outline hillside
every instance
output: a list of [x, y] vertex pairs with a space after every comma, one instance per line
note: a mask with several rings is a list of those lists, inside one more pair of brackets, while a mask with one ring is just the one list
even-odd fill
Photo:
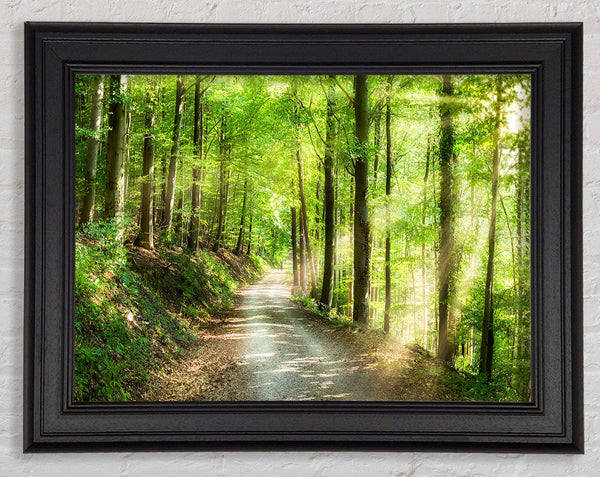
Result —
[[197, 339], [196, 330], [200, 324], [216, 311], [230, 307], [234, 290], [258, 277], [266, 266], [261, 259], [251, 256], [237, 256], [221, 248], [217, 253], [205, 249], [193, 254], [178, 247], [169, 248], [158, 245], [152, 252], [126, 242], [123, 246], [116, 238], [116, 230], [109, 225], [87, 226], [85, 232], [78, 232], [76, 244], [75, 397], [76, 401], [125, 401], [138, 399], [155, 371], [171, 359], [178, 356]]

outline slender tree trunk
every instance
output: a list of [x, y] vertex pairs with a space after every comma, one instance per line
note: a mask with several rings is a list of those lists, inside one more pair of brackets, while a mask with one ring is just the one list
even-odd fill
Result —
[[126, 152], [126, 108], [123, 99], [123, 91], [126, 84], [126, 76], [110, 75], [110, 92], [111, 98], [109, 116], [109, 130], [107, 138], [106, 171], [105, 215], [107, 219], [115, 218], [120, 224], [123, 220], [124, 204], [124, 164]]
[[223, 233], [224, 218], [225, 196], [226, 192], [225, 185], [225, 162], [223, 157], [221, 157], [219, 171], [219, 196], [217, 218], [217, 229], [213, 249], [216, 253], [220, 247]]
[[494, 257], [496, 234], [495, 236], [496, 225], [499, 171], [500, 152], [499, 149], [499, 139], [501, 123], [501, 109], [503, 82], [501, 76], [497, 76], [496, 82], [497, 92], [497, 98], [495, 106], [495, 121], [493, 135], [492, 194], [492, 199], [490, 215], [488, 238], [488, 259], [487, 263], [483, 319], [481, 340], [479, 372], [485, 375], [488, 381], [491, 379], [494, 347], [494, 324], [493, 295]]
[[298, 167], [299, 187], [299, 193], [301, 205], [301, 215], [300, 220], [302, 224], [302, 232], [304, 239], [304, 245], [307, 264], [309, 268], [311, 289], [310, 294], [313, 298], [317, 298], [316, 276], [314, 262], [311, 249], [308, 224], [307, 215], [307, 211], [304, 190], [304, 183], [302, 161], [298, 144], [296, 151], [296, 158]]
[[224, 224], [225, 207], [227, 190], [226, 189], [226, 181], [225, 158], [227, 147], [225, 143], [225, 117], [223, 117], [221, 121], [221, 130], [219, 144], [219, 160], [220, 164], [219, 171], [219, 197], [217, 219], [217, 229], [215, 238], [215, 242], [213, 246], [213, 251], [216, 253], [221, 246]]
[[389, 206], [391, 191], [392, 166], [391, 141], [391, 98], [392, 76], [388, 76], [386, 99], [386, 116], [385, 121], [386, 143], [386, 183], [385, 187], [386, 191], [385, 206], [386, 233], [385, 246], [385, 297], [384, 320], [384, 333], [388, 335], [390, 327], [391, 301], [391, 246], [390, 217]]
[[[353, 317], [353, 299], [354, 281], [353, 279], [354, 275], [354, 269], [349, 267], [348, 274], [348, 317], [351, 318]], [[350, 225], [350, 239], [353, 245], [354, 243], [354, 233], [354, 201], [349, 201], [349, 212], [348, 217]], [[349, 196], [352, 197], [354, 196], [354, 182], [351, 182], [351, 188]], [[354, 253], [354, 247], [351, 252]]]
[[364, 75], [356, 75], [354, 79], [355, 96], [354, 101], [357, 149], [354, 172], [355, 185], [354, 230], [354, 298], [353, 321], [367, 327], [369, 323], [369, 296], [370, 274], [369, 254], [370, 236], [368, 209], [368, 154], [367, 150], [369, 135], [368, 84], [368, 77]]
[[163, 222], [164, 226], [168, 229], [172, 227], [173, 212], [177, 171], [179, 156], [181, 129], [183, 110], [184, 78], [180, 75], [177, 79], [175, 111], [171, 153], [169, 167], [165, 199]]
[[185, 228], [184, 225], [183, 209], [184, 197], [185, 193], [183, 189], [179, 194], [179, 197], [175, 211], [174, 218], [174, 233], [177, 238], [177, 242], [179, 246], [182, 246], [184, 242], [184, 232]]
[[246, 254], [250, 256], [251, 251], [252, 237], [253, 215], [252, 208], [250, 208], [251, 211], [250, 216], [250, 220], [248, 236], [248, 242]]
[[375, 113], [374, 132], [374, 160], [373, 169], [374, 183], [373, 188], [377, 190], [380, 157], [381, 141], [381, 120], [382, 114], [380, 110]]
[[[155, 201], [161, 204], [155, 219], [155, 223], [158, 227], [162, 227], [163, 223], [165, 205], [167, 182], [167, 170], [168, 154], [165, 150], [161, 158], [161, 172], [160, 195], [160, 201]], [[158, 198], [158, 191], [156, 194]]]
[[154, 169], [155, 140], [153, 131], [156, 117], [155, 84], [147, 85], [146, 103], [147, 107], [145, 115], [145, 135], [144, 140], [143, 163], [141, 199], [142, 200], [140, 216], [140, 243], [142, 247], [149, 250], [154, 248], [153, 237], [153, 203]]
[[[425, 249], [425, 240], [421, 245], [421, 288], [422, 298], [423, 330], [423, 347], [427, 350], [428, 328], [428, 317], [427, 302], [426, 285], [427, 275]], [[430, 163], [430, 138], [428, 138], [426, 157], [426, 164], [423, 182], [423, 200], [422, 223], [423, 230], [425, 230], [426, 223], [427, 203], [427, 185]]]
[[[129, 144], [131, 124], [131, 112], [128, 108], [126, 115], [125, 147], [124, 164], [124, 171], [123, 192], [123, 196], [124, 206], [127, 197], [129, 182], [129, 175], [128, 170], [130, 162], [130, 149]], [[129, 89], [129, 83], [126, 88]]]
[[197, 75], [195, 84], [194, 107], [194, 124], [193, 141], [194, 147], [193, 152], [195, 163], [192, 174], [192, 195], [191, 199], [192, 205], [190, 230], [188, 247], [195, 252], [199, 249], [200, 224], [200, 219], [202, 195], [202, 186], [201, 184], [203, 172], [202, 162], [203, 158], [204, 132], [204, 102], [202, 97], [201, 84], [201, 78]]
[[530, 322], [528, 310], [529, 306], [529, 269], [528, 265], [529, 245], [529, 214], [528, 210], [529, 198], [529, 191], [528, 187], [529, 181], [529, 132], [527, 129], [524, 133], [525, 140], [521, 141], [519, 146], [517, 196], [516, 204], [517, 208], [517, 265], [518, 273], [517, 294], [518, 298], [517, 305], [517, 312], [516, 365], [514, 369], [513, 381], [516, 389], [522, 400], [530, 400], [530, 382], [531, 374], [529, 369], [530, 355]]
[[518, 170], [519, 180], [517, 186], [517, 196], [516, 200], [517, 216], [517, 221], [516, 231], [517, 237], [517, 268], [518, 272], [517, 287], [516, 286], [518, 300], [517, 301], [517, 358], [521, 358], [522, 354], [522, 326], [524, 319], [524, 309], [523, 302], [524, 288], [523, 284], [524, 254], [524, 235], [523, 231], [524, 213], [524, 190], [521, 177], [524, 173], [522, 163], [524, 162], [522, 156], [522, 152], [520, 149], [518, 159]]
[[299, 285], [298, 265], [297, 248], [297, 218], [296, 207], [291, 207], [291, 237], [292, 245], [293, 279], [293, 292], [295, 295]]
[[[222, 235], [221, 242], [224, 247], [227, 242], [229, 236], [227, 227], [228, 209], [229, 204], [230, 200], [230, 191], [232, 170], [229, 166], [231, 163], [231, 144], [229, 144], [227, 148], [227, 154], [226, 163], [227, 165], [225, 173], [225, 189], [223, 209]], [[235, 194], [235, 186], [234, 188], [234, 196]]]
[[243, 237], [245, 222], [246, 201], [247, 199], [247, 179], [245, 179], [244, 184], [243, 202], [242, 207], [239, 233], [235, 252], [238, 256], [242, 253], [243, 247]]
[[339, 211], [336, 206], [338, 194], [337, 187], [338, 182], [337, 175], [334, 171], [335, 178], [334, 187], [335, 188], [334, 193], [334, 248], [333, 277], [334, 275], [332, 298], [332, 307], [337, 309], [338, 306], [337, 291], [340, 282], [339, 277], [340, 276], [339, 267], [338, 232], [337, 230], [339, 222]]
[[455, 155], [453, 151], [454, 145], [453, 107], [452, 103], [453, 89], [452, 78], [448, 75], [443, 75], [442, 100], [440, 107], [441, 131], [439, 150], [439, 156], [441, 173], [440, 194], [440, 239], [438, 265], [439, 283], [439, 333], [438, 356], [445, 361], [450, 361], [452, 357], [451, 337], [449, 333], [449, 324], [451, 320], [451, 303], [454, 286], [455, 256], [454, 245], [455, 211], [457, 195], [454, 180]]
[[[315, 241], [318, 243], [320, 240], [320, 225], [321, 221], [324, 217], [325, 211], [321, 212], [320, 208], [321, 198], [321, 164], [320, 160], [317, 164], [317, 181], [315, 195], [315, 228]], [[319, 266], [318, 260], [315, 260], [315, 268], [316, 276], [318, 276], [318, 272]]]
[[96, 191], [96, 178], [97, 162], [100, 140], [100, 132], [102, 116], [104, 85], [104, 75], [94, 76], [92, 87], [91, 108], [89, 124], [89, 129], [91, 133], [87, 140], [87, 148], [85, 178], [86, 193], [83, 199], [82, 208], [80, 218], [81, 223], [93, 222]]
[[[378, 178], [380, 157], [381, 139], [381, 111], [375, 111], [374, 130], [374, 146], [373, 183], [372, 187], [373, 193], [373, 198], [375, 198], [378, 190]], [[379, 274], [377, 268], [378, 265], [373, 258], [376, 245], [380, 246], [381, 244], [373, 237], [371, 237], [370, 253], [371, 273], [371, 283], [370, 296], [371, 304], [379, 302]], [[370, 311], [370, 317], [371, 321], [377, 318], [378, 314], [378, 310], [375, 306], [371, 306]]]
[[306, 269], [305, 246], [304, 223], [301, 216], [299, 219], [299, 254], [300, 268], [299, 281], [301, 293], [303, 296], [306, 292]]
[[320, 303], [330, 309], [332, 301], [334, 262], [335, 217], [334, 160], [335, 126], [333, 91], [333, 82], [334, 76], [329, 76], [330, 84], [329, 93], [327, 98], [326, 131], [324, 158], [324, 206], [325, 236], [322, 291]]

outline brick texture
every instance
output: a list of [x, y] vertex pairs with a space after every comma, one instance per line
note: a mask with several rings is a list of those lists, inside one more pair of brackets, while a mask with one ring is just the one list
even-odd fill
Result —
[[[596, 0], [319, 0], [91, 0], [0, 0], [0, 200], [3, 205], [0, 209], [0, 348], [0, 476], [111, 476], [130, 477], [171, 476], [339, 476], [461, 476], [598, 476], [600, 464], [600, 346], [600, 224], [600, 87], [600, 2]], [[22, 355], [23, 155], [23, 25], [24, 21], [76, 21], [297, 23], [330, 22], [358, 23], [516, 22], [585, 21], [584, 136], [584, 247], [586, 456], [554, 455], [320, 452], [251, 452], [142, 453], [22, 455]]]

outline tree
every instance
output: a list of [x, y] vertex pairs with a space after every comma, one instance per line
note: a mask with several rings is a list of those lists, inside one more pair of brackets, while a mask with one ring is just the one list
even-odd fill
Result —
[[389, 206], [391, 191], [392, 165], [392, 156], [391, 149], [392, 145], [391, 134], [391, 93], [393, 76], [389, 74], [386, 89], [386, 111], [385, 115], [386, 145], [386, 171], [385, 194], [386, 192], [385, 205], [386, 235], [385, 242], [385, 297], [384, 320], [384, 333], [388, 335], [390, 328], [391, 292], [391, 248], [390, 215]]
[[164, 208], [163, 219], [163, 226], [170, 230], [172, 224], [176, 182], [181, 136], [181, 126], [183, 113], [185, 88], [184, 87], [184, 77], [180, 75], [177, 77], [176, 90], [175, 113], [173, 126], [172, 143], [166, 188]]
[[[421, 248], [421, 283], [423, 326], [423, 347], [427, 350], [428, 340], [428, 323], [427, 290], [427, 269], [425, 247], [426, 249], [426, 241], [422, 239]], [[422, 217], [421, 222], [423, 230], [425, 230], [427, 213], [427, 187], [429, 174], [431, 149], [430, 138], [428, 135], [427, 142], [426, 159], [424, 176], [423, 177], [423, 184]]]
[[497, 75], [496, 80], [496, 99], [494, 107], [493, 154], [493, 158], [491, 184], [491, 206], [488, 235], [488, 257], [486, 271], [484, 309], [481, 340], [479, 372], [485, 375], [488, 380], [491, 380], [494, 348], [494, 320], [493, 299], [494, 257], [496, 233], [496, 224], [498, 193], [499, 165], [500, 159], [499, 143], [500, 129], [502, 122], [502, 114], [501, 109], [503, 84], [501, 75]]
[[127, 83], [127, 76], [115, 75], [110, 75], [110, 82], [109, 132], [107, 138], [106, 169], [105, 218], [110, 219], [116, 219], [118, 223], [122, 223], [124, 208], [124, 163], [126, 152], [126, 120], [125, 87]]
[[213, 246], [213, 251], [217, 252], [220, 247], [225, 224], [226, 207], [227, 197], [227, 182], [226, 159], [227, 151], [229, 150], [226, 137], [226, 119], [224, 114], [221, 119], [221, 127], [219, 139], [219, 196], [217, 216], [217, 229]]
[[354, 296], [353, 321], [367, 327], [369, 323], [369, 291], [370, 275], [369, 254], [370, 235], [368, 211], [368, 149], [369, 127], [368, 92], [368, 77], [364, 75], [355, 75], [354, 80], [354, 86], [355, 134], [356, 142], [354, 154], [354, 177], [355, 187], [354, 210]]
[[439, 305], [439, 334], [438, 357], [449, 362], [452, 358], [452, 350], [450, 343], [449, 323], [451, 319], [451, 302], [454, 289], [455, 257], [455, 210], [457, 197], [454, 173], [456, 158], [454, 151], [454, 129], [453, 118], [454, 114], [453, 95], [453, 84], [451, 76], [445, 74], [442, 79], [441, 103], [439, 108], [441, 128], [439, 151], [439, 158], [441, 174], [440, 185], [440, 223], [438, 269]]
[[193, 153], [195, 162], [192, 175], [192, 189], [191, 193], [192, 206], [190, 230], [188, 246], [191, 250], [197, 251], [199, 246], [200, 216], [202, 197], [202, 189], [201, 184], [203, 168], [202, 163], [203, 158], [204, 136], [204, 104], [203, 97], [204, 91], [200, 90], [202, 81], [201, 77], [197, 76], [195, 83], [194, 108], [194, 122], [193, 141], [194, 149]]
[[299, 264], [300, 262], [299, 271], [299, 279], [300, 293], [303, 294], [306, 292], [306, 267], [305, 246], [304, 223], [301, 217], [299, 217]]
[[518, 155], [517, 170], [518, 174], [517, 187], [516, 207], [517, 261], [517, 284], [516, 288], [517, 300], [516, 347], [516, 363], [514, 370], [513, 382], [519, 396], [524, 400], [528, 400], [530, 396], [530, 374], [529, 370], [530, 354], [530, 347], [529, 290], [529, 211], [528, 207], [529, 201], [529, 165], [530, 149], [529, 142], [530, 128], [525, 126], [518, 139]]
[[85, 179], [86, 193], [84, 196], [80, 218], [82, 223], [93, 222], [96, 192], [96, 176], [98, 152], [100, 141], [100, 134], [102, 119], [102, 115], [104, 88], [104, 75], [94, 76], [91, 88], [91, 108], [89, 124], [89, 134], [87, 142], [87, 149]]
[[291, 207], [291, 232], [292, 252], [293, 274], [293, 288], [295, 294], [299, 286], [299, 273], [298, 268], [297, 245], [297, 218], [296, 207]]
[[156, 118], [156, 95], [154, 79], [151, 84], [147, 86], [146, 99], [145, 128], [143, 158], [142, 188], [141, 195], [140, 232], [140, 242], [141, 246], [149, 250], [154, 248], [153, 231], [153, 203], [154, 169], [155, 141], [153, 128], [154, 129]]
[[309, 268], [311, 284], [311, 288], [310, 295], [315, 299], [317, 295], [316, 278], [314, 262], [310, 241], [305, 194], [304, 191], [304, 183], [302, 163], [302, 159], [300, 153], [299, 144], [296, 150], [296, 158], [298, 170], [299, 190], [299, 195], [301, 206], [301, 213], [300, 218], [301, 226], [300, 230], [302, 235], [301, 244], [301, 250], [304, 249], [307, 264]]
[[246, 208], [247, 194], [247, 188], [248, 182], [247, 177], [244, 182], [243, 191], [244, 189], [243, 196], [243, 202], [241, 214], [239, 233], [235, 251], [236, 255], [241, 255], [243, 248], [243, 238], [245, 223]]
[[249, 228], [248, 235], [248, 243], [246, 253], [248, 255], [250, 255], [251, 251], [252, 237], [253, 217], [253, 213], [251, 208]]
[[334, 256], [335, 252], [334, 246], [335, 232], [335, 204], [334, 147], [336, 134], [335, 127], [333, 89], [333, 82], [334, 76], [330, 76], [330, 87], [327, 95], [326, 120], [326, 128], [325, 149], [323, 158], [324, 174], [324, 215], [325, 231], [324, 252], [323, 275], [322, 291], [320, 300], [321, 304], [327, 308], [331, 307], [332, 300]]

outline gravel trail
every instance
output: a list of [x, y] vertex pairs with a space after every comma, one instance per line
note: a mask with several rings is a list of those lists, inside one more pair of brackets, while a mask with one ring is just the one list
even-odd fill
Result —
[[183, 359], [168, 367], [146, 399], [153, 400], [246, 400], [253, 401], [276, 400], [347, 400], [358, 401], [399, 399], [389, 381], [376, 367], [376, 360], [363, 340], [353, 332], [339, 327], [301, 307], [290, 300], [290, 285], [287, 281], [285, 271], [274, 270], [257, 282], [241, 289], [233, 307], [222, 315], [220, 321], [201, 333], [199, 343], [187, 352]]
[[372, 364], [367, 354], [357, 352], [356, 347], [349, 347], [347, 341], [337, 341], [338, 330], [289, 300], [290, 290], [285, 281], [285, 271], [272, 271], [259, 282], [243, 289], [240, 310], [242, 316], [237, 323], [229, 325], [243, 334], [244, 361], [250, 375], [247, 400], [377, 400], [382, 398], [377, 387], [372, 386]]

